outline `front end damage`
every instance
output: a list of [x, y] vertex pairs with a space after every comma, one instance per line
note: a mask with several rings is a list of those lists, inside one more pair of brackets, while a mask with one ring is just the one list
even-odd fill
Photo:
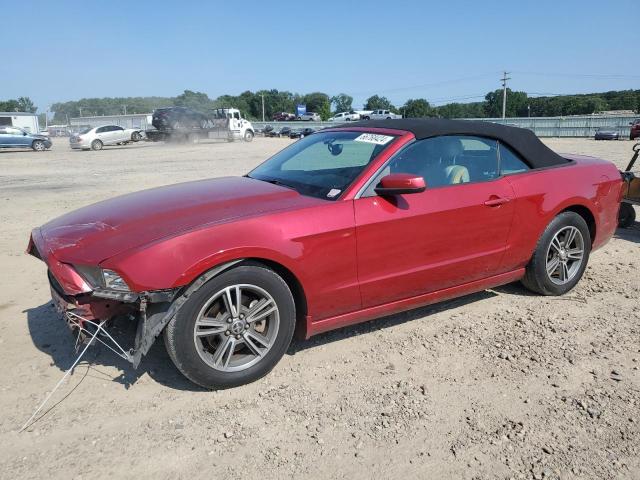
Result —
[[[241, 260], [228, 262], [204, 273], [189, 285], [183, 287], [151, 291], [134, 292], [110, 288], [104, 284], [100, 286], [88, 269], [60, 262], [52, 255], [42, 255], [47, 250], [40, 244], [37, 229], [30, 238], [27, 253], [43, 261], [49, 267], [47, 272], [53, 304], [68, 326], [81, 342], [101, 330], [122, 353], [115, 352], [137, 368], [143, 356], [147, 354], [156, 339], [190, 296], [211, 278], [235, 264]], [[106, 332], [105, 328], [113, 318], [123, 316], [138, 323], [132, 348], [124, 349]]]
[[132, 321], [138, 321], [133, 347], [125, 350], [118, 345], [124, 356], [136, 369], [142, 358], [149, 350], [158, 336], [187, 298], [180, 298], [186, 289], [182, 288], [154, 291], [134, 292], [98, 287], [71, 265], [60, 262], [51, 255], [42, 254], [46, 251], [37, 241], [37, 235], [32, 235], [27, 249], [27, 253], [43, 261], [48, 267], [47, 273], [53, 305], [71, 330], [76, 334], [79, 340], [83, 341], [101, 326], [103, 330], [113, 318], [124, 315]]

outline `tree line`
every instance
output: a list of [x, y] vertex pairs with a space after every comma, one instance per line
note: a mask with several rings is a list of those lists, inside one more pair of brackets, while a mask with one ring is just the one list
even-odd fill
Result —
[[[272, 89], [270, 90], [246, 91], [237, 96], [223, 95], [213, 100], [205, 93], [187, 90], [175, 97], [126, 97], [86, 98], [75, 101], [55, 103], [50, 107], [54, 115], [52, 122], [66, 124], [72, 117], [148, 113], [160, 107], [182, 106], [206, 113], [216, 108], [233, 107], [240, 109], [248, 119], [258, 120], [262, 118], [263, 98], [265, 119], [270, 120], [277, 112], [295, 112], [296, 104], [306, 104], [307, 111], [319, 113], [324, 121], [334, 113], [353, 110], [353, 98], [345, 93], [332, 96], [322, 92], [300, 94]], [[541, 96], [531, 97], [525, 92], [507, 89], [506, 117], [526, 117], [583, 115], [612, 110], [625, 110], [640, 111], [640, 90], [629, 90], [573, 95]], [[364, 103], [364, 110], [387, 109], [411, 118], [431, 117], [450, 118], [493, 118], [502, 116], [502, 90], [498, 89], [486, 94], [484, 101], [467, 103], [450, 103], [438, 106], [432, 105], [424, 98], [410, 99], [401, 105], [395, 105], [384, 96], [372, 95]], [[38, 109], [27, 96], [0, 102], [0, 111], [17, 111], [34, 112]]]

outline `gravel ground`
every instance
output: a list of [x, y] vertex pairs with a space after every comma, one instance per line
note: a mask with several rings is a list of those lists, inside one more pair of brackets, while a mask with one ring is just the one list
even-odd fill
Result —
[[[0, 294], [0, 411], [0, 469], [3, 478], [266, 478], [489, 478], [582, 479], [640, 478], [640, 282], [638, 275], [640, 224], [619, 232], [609, 244], [594, 254], [582, 282], [567, 297], [536, 297], [515, 284], [325, 334], [294, 344], [270, 376], [250, 385], [220, 392], [205, 392], [186, 381], [173, 366], [159, 341], [136, 372], [105, 349], [95, 348], [56, 394], [45, 414], [25, 432], [17, 431], [74, 360], [73, 339], [51, 309], [44, 264], [23, 254], [31, 228], [71, 209], [112, 196], [144, 188], [206, 177], [243, 173], [290, 141], [258, 138], [252, 143], [212, 143], [176, 146], [143, 143], [96, 152], [70, 152], [64, 139], [57, 139], [51, 152], [0, 152], [0, 218], [3, 228], [0, 244], [2, 290]], [[559, 152], [592, 154], [624, 166], [632, 153], [630, 141], [604, 142], [582, 139], [551, 139], [546, 142]]]

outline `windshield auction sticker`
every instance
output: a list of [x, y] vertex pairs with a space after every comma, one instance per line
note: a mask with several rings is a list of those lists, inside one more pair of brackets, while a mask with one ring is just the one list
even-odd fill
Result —
[[381, 135], [377, 134], [365, 133], [354, 139], [354, 141], [384, 145], [386, 144], [394, 138], [393, 136]]

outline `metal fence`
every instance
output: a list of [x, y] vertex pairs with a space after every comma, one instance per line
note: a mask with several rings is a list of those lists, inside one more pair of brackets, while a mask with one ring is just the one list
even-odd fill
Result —
[[[531, 129], [538, 137], [593, 137], [597, 129], [601, 127], [610, 127], [619, 132], [621, 138], [628, 138], [630, 133], [630, 123], [640, 117], [640, 115], [634, 116], [590, 115], [586, 116], [542, 117], [491, 118], [467, 119], [486, 121]], [[275, 122], [252, 122], [256, 129], [263, 129], [267, 124], [277, 129], [286, 126], [293, 128], [309, 127], [318, 129], [341, 125], [337, 122], [308, 122], [304, 121], [284, 122]]]

